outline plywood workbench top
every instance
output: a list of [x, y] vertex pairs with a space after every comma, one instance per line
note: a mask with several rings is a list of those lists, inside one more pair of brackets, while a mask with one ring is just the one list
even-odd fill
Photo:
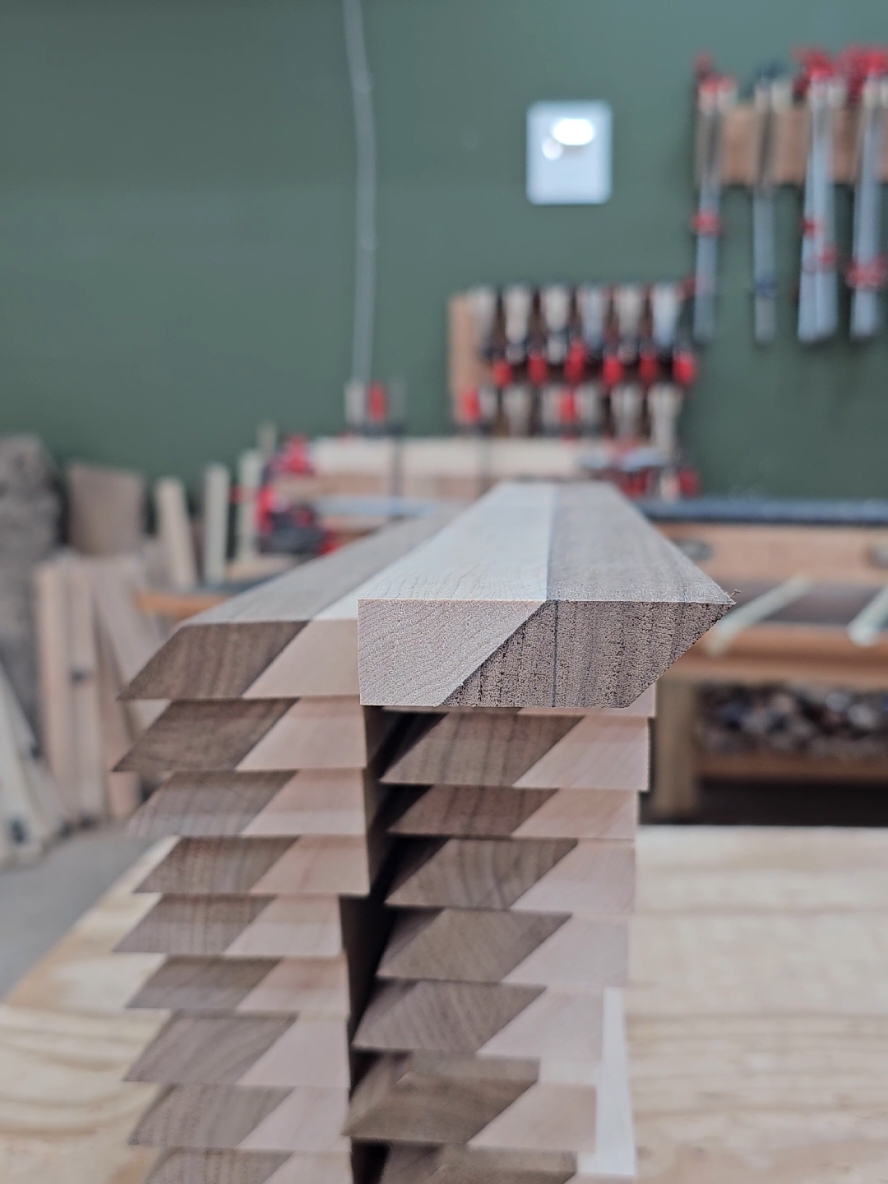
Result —
[[[835, 1184], [884, 1184], [888, 1179], [888, 831], [647, 828], [639, 836], [639, 912], [633, 923], [632, 982], [627, 1001], [641, 1179], [663, 1184]], [[128, 1134], [155, 1087], [119, 1083], [120, 1077], [157, 1031], [164, 1014], [124, 1010], [124, 1003], [158, 965], [160, 956], [111, 954], [112, 947], [152, 905], [154, 897], [130, 892], [169, 848], [168, 840], [154, 848], [11, 993], [0, 1008], [0, 1182], [8, 1184], [142, 1184], [154, 1153], [125, 1145]]]

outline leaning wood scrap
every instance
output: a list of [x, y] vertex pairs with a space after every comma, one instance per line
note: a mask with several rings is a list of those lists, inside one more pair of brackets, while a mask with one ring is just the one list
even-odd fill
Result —
[[121, 704], [121, 690], [161, 645], [162, 635], [155, 621], [140, 611], [136, 600], [145, 583], [144, 563], [137, 555], [87, 558], [65, 551], [36, 568], [35, 595], [40, 670], [43, 750], [62, 799], [65, 818], [70, 823], [129, 817], [141, 800], [141, 781], [134, 771], [112, 771], [132, 743], [163, 709], [164, 703]]

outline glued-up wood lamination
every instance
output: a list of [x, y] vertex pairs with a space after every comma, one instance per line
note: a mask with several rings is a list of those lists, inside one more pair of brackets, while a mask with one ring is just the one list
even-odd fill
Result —
[[482, 1060], [471, 1057], [425, 1053], [381, 1056], [359, 1082], [352, 1097], [346, 1133], [357, 1139], [417, 1143], [466, 1143], [536, 1083], [538, 1071], [534, 1062]]
[[[309, 836], [295, 839], [265, 838], [181, 839], [139, 887], [139, 891], [181, 895], [215, 896], [238, 895], [366, 895], [370, 889], [370, 864], [367, 838], [360, 836]], [[370, 843], [375, 849], [388, 842], [383, 835], [376, 842], [371, 835]]]
[[511, 841], [450, 839], [443, 843], [419, 842], [404, 845], [404, 860], [387, 898], [389, 905], [404, 907], [437, 907], [505, 909], [510, 907], [566, 856], [576, 845], [570, 840]]
[[362, 769], [368, 765], [391, 731], [403, 725], [403, 720], [393, 713], [361, 708], [357, 699], [318, 698], [296, 700], [174, 701], [141, 737], [116, 768], [145, 774], [174, 771], [222, 771], [267, 772], [303, 769]]
[[387, 791], [381, 790], [374, 778], [359, 770], [318, 769], [264, 773], [216, 772], [176, 773], [157, 789], [135, 815], [128, 829], [143, 838], [176, 835], [187, 837], [259, 837], [317, 835], [365, 835]]
[[350, 1157], [347, 1152], [328, 1154], [256, 1152], [242, 1151], [198, 1151], [177, 1149], [161, 1157], [144, 1184], [354, 1184]]
[[406, 735], [382, 779], [387, 783], [430, 785], [438, 783], [503, 786], [511, 786], [530, 769], [577, 725], [576, 719], [552, 716], [491, 715], [454, 713], [441, 716], [419, 716]]
[[234, 770], [240, 762], [292, 705], [292, 700], [266, 700], [247, 703], [178, 701], [171, 703], [118, 764], [117, 768], [148, 774], [173, 770]]
[[475, 1053], [538, 997], [541, 989], [484, 983], [415, 982], [399, 983], [391, 982], [377, 986], [365, 1011], [353, 1041], [355, 1048], [375, 1051], [434, 1051], [458, 1053]]
[[575, 1156], [561, 1153], [539, 1153], [532, 1156], [522, 1153], [483, 1150], [454, 1145], [433, 1148], [400, 1144], [393, 1147], [386, 1161], [380, 1184], [435, 1184], [445, 1179], [460, 1184], [565, 1184], [576, 1176], [577, 1164]]
[[645, 719], [581, 716], [533, 715], [521, 713], [466, 713], [420, 715], [408, 726], [382, 778], [385, 783], [419, 785], [441, 784], [546, 789], [554, 788], [641, 791], [648, 787], [649, 735]]
[[559, 914], [538, 914], [513, 911], [445, 909], [439, 910], [410, 910], [399, 914], [379, 967], [379, 978], [473, 982], [496, 982], [597, 991], [626, 984], [628, 972], [628, 927], [625, 919], [576, 917]]
[[[305, 564], [186, 621], [132, 681], [126, 693], [132, 699], [228, 699], [242, 696], [313, 618], [360, 587], [366, 580], [436, 532], [453, 514], [444, 509], [435, 515], [397, 524], [338, 551]], [[356, 618], [357, 598], [351, 616]]]
[[258, 958], [218, 958], [173, 956], [167, 959], [143, 985], [130, 1002], [129, 1007], [197, 1013], [241, 1012], [292, 1015], [304, 1011], [317, 1016], [348, 1017], [350, 1009], [348, 969], [344, 957], [292, 959]]
[[152, 953], [183, 956], [249, 958], [330, 958], [343, 952], [340, 910], [338, 897], [250, 897], [176, 896], [163, 896], [153, 908], [116, 947], [121, 952]]
[[359, 600], [359, 672], [362, 701], [376, 705], [593, 708], [629, 706], [732, 605], [731, 599], [613, 489], [602, 482], [555, 486], [543, 483], [499, 485], [438, 534], [371, 580]]
[[598, 915], [623, 915], [631, 910], [634, 899], [634, 850], [632, 844], [562, 840], [473, 840], [450, 839], [440, 844], [433, 841], [405, 845], [402, 863], [386, 900], [392, 906], [413, 908], [502, 909], [512, 908], [529, 912]]
[[632, 839], [637, 831], [637, 796], [631, 792], [583, 790], [523, 789], [476, 786], [435, 785], [423, 793], [388, 829], [392, 835], [490, 838], [511, 837]]

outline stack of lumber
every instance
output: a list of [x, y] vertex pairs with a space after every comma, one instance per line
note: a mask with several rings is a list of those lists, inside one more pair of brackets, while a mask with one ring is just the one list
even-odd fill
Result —
[[375, 776], [407, 718], [358, 703], [357, 595], [365, 581], [440, 528], [442, 517], [401, 524], [241, 595], [183, 624], [132, 683], [129, 697], [172, 701], [120, 765], [123, 769], [167, 777], [132, 822], [140, 835], [178, 835], [178, 841], [140, 887], [159, 896], [156, 905], [118, 948], [164, 955], [158, 970], [132, 1001], [132, 1006], [170, 1009], [174, 1015], [130, 1072], [130, 1079], [159, 1084], [161, 1093], [132, 1136], [135, 1143], [162, 1149], [151, 1184], [273, 1181], [277, 1184], [351, 1184], [350, 1142], [343, 1134], [352, 1082], [349, 1042], [386, 934], [376, 883], [390, 843], [384, 825], [386, 791]]
[[164, 956], [132, 1005], [172, 1010], [173, 1016], [129, 1074], [162, 1088], [132, 1139], [161, 1150], [150, 1184], [335, 1184], [374, 1179], [381, 1167], [387, 1184], [411, 1184], [446, 1175], [455, 1184], [541, 1184], [633, 1176], [634, 1151], [620, 992], [626, 974], [627, 918], [633, 901], [636, 794], [646, 786], [651, 684], [731, 603], [610, 488], [587, 486], [502, 486], [451, 523], [428, 518], [400, 524], [186, 621], [131, 684], [130, 696], [172, 701], [119, 767], [168, 778], [136, 818], [141, 834], [180, 838], [141, 886], [159, 899], [118, 949]]
[[383, 1184], [419, 1184], [445, 1176], [462, 1184], [550, 1184], [634, 1177], [635, 1155], [620, 991], [628, 971], [628, 918], [634, 899], [637, 794], [648, 786], [648, 726], [655, 679], [729, 607], [730, 600], [607, 486], [502, 486], [365, 590], [359, 609], [361, 701], [418, 713], [381, 780], [413, 788], [413, 800], [389, 830], [398, 839], [387, 903], [396, 916], [369, 1002], [354, 1037], [353, 1047], [374, 1057], [352, 1096], [347, 1130], [352, 1137], [389, 1145]]
[[137, 599], [146, 585], [145, 563], [137, 554], [90, 558], [66, 551], [39, 565], [35, 572], [35, 607], [41, 687], [42, 747], [59, 793], [64, 819], [71, 824], [131, 816], [141, 799], [140, 778], [133, 772], [113, 772], [114, 766], [162, 709], [163, 703], [120, 703], [121, 691], [161, 645], [162, 635], [156, 620], [140, 611]]

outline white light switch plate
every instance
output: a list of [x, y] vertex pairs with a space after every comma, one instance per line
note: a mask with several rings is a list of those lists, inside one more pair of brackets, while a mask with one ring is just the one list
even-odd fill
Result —
[[609, 104], [599, 101], [541, 102], [532, 105], [527, 111], [527, 197], [533, 204], [599, 204], [607, 201], [611, 193], [611, 160], [612, 114]]

